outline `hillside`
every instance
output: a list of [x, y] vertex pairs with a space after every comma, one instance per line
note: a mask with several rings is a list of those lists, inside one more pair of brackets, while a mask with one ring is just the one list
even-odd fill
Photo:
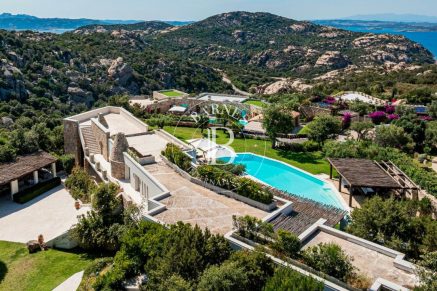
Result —
[[152, 44], [160, 50], [163, 50], [222, 68], [234, 77], [247, 74], [266, 76], [287, 77], [313, 77], [333, 70], [356, 66], [358, 68], [373, 66], [381, 66], [389, 62], [413, 64], [433, 63], [432, 54], [420, 45], [400, 36], [364, 34], [318, 25], [308, 22], [300, 22], [266, 13], [233, 12], [214, 16], [199, 22], [178, 29], [169, 33], [160, 35]]
[[[173, 87], [189, 92], [213, 91], [230, 92], [232, 87], [224, 82], [217, 69], [221, 69], [241, 90], [256, 87], [259, 92], [264, 93], [267, 87], [261, 85], [276, 81], [271, 77], [305, 79], [301, 82], [311, 83], [327, 73], [356, 72], [363, 69], [399, 66], [404, 67], [433, 63], [432, 55], [423, 47], [400, 36], [379, 35], [356, 33], [305, 22], [300, 22], [266, 13], [233, 12], [217, 15], [192, 24], [178, 27], [155, 21], [124, 25], [94, 25], [82, 27], [72, 32], [59, 35], [46, 33], [0, 31], [0, 100], [18, 99], [25, 100], [33, 96], [66, 102], [83, 103], [90, 106], [99, 100], [107, 100], [109, 96], [116, 94], [149, 94], [154, 90]], [[284, 88], [279, 85], [279, 92]]]

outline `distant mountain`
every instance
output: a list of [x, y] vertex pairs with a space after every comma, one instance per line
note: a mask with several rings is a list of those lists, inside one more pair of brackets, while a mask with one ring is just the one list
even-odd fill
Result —
[[353, 20], [376, 21], [381, 21], [402, 22], [416, 22], [421, 23], [419, 22], [437, 23], [437, 16], [430, 16], [410, 14], [374, 14], [372, 15], [358, 15], [347, 17], [341, 18], [339, 19], [349, 20]]
[[30, 30], [39, 31], [72, 30], [83, 26], [97, 24], [131, 24], [141, 22], [137, 20], [105, 20], [83, 19], [50, 18], [39, 18], [34, 16], [22, 14], [15, 15], [8, 13], [0, 14], [0, 29], [11, 30]]

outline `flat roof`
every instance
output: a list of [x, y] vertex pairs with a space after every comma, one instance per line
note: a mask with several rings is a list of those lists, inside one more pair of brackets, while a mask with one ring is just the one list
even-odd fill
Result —
[[226, 102], [241, 103], [248, 99], [248, 97], [231, 95], [211, 94], [207, 93], [209, 94], [202, 95], [197, 99], [204, 101], [210, 101], [208, 100], [219, 102]]
[[57, 159], [48, 153], [41, 151], [35, 153], [27, 155], [22, 156], [18, 156], [14, 162], [0, 164], [0, 186], [8, 183], [11, 181], [19, 179], [33, 172], [49, 165], [57, 161]]
[[109, 113], [104, 115], [103, 115], [108, 125], [108, 129], [111, 136], [118, 133], [123, 133], [126, 135], [138, 134], [142, 133], [147, 132], [147, 125], [142, 126], [142, 125], [127, 118], [121, 114], [115, 113]]
[[403, 187], [400, 185], [374, 161], [365, 159], [359, 159], [341, 158], [337, 159], [333, 158], [328, 158], [329, 163], [333, 166], [342, 177], [347, 181], [350, 186], [357, 187], [383, 188], [394, 189], [400, 189]]
[[149, 155], [149, 154], [153, 155], [159, 159], [161, 151], [167, 146], [168, 141], [162, 137], [156, 134], [145, 134], [143, 135], [127, 137], [127, 140], [130, 147], [132, 147], [142, 155]]

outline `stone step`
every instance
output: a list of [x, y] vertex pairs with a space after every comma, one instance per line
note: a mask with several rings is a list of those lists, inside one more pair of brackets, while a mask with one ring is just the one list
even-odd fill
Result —
[[98, 146], [97, 141], [92, 131], [91, 126], [85, 126], [81, 127], [81, 133], [83, 137], [83, 139], [85, 143], [85, 147], [87, 147], [88, 148], [90, 153], [95, 154], [100, 154], [101, 152], [99, 145]]

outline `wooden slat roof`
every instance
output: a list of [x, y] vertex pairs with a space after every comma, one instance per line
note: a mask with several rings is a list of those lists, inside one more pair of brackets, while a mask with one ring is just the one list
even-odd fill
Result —
[[346, 181], [350, 186], [357, 187], [383, 188], [394, 189], [400, 189], [403, 187], [400, 185], [374, 161], [365, 159], [359, 159], [339, 158], [341, 159], [328, 158], [329, 162]]
[[57, 161], [57, 159], [51, 155], [45, 152], [42, 151], [31, 154], [22, 156], [18, 156], [14, 162], [0, 164], [0, 185], [6, 184], [14, 180], [19, 179], [33, 172], [34, 171], [47, 166]]

